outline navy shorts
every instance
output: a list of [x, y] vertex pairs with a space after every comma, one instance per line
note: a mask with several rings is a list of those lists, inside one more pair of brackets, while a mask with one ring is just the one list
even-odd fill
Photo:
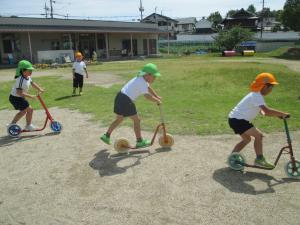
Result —
[[28, 102], [25, 98], [21, 97], [15, 97], [17, 96], [10, 95], [9, 98], [10, 103], [13, 105], [16, 110], [18, 110], [22, 111], [27, 108], [29, 107], [29, 103]]
[[75, 88], [79, 88], [77, 87], [82, 88], [83, 86], [83, 84], [84, 76], [77, 73], [74, 74], [73, 83], [73, 87]]
[[255, 126], [254, 125], [248, 121], [243, 119], [229, 118], [228, 121], [229, 125], [233, 130], [235, 133], [236, 134], [242, 135], [240, 134], [242, 134], [251, 128]]
[[130, 98], [126, 95], [120, 92], [119, 92], [115, 98], [114, 109], [114, 113], [121, 115], [125, 117], [132, 116], [137, 114], [136, 107], [135, 105]]

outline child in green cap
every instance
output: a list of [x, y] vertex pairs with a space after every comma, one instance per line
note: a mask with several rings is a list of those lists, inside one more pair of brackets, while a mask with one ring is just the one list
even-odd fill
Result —
[[18, 64], [15, 77], [16, 81], [13, 87], [12, 88], [9, 98], [10, 103], [14, 106], [15, 109], [20, 111], [15, 115], [15, 116], [12, 121], [8, 126], [12, 124], [16, 124], [25, 114], [26, 116], [26, 125], [25, 130], [32, 131], [36, 128], [32, 125], [31, 121], [32, 121], [33, 108], [31, 107], [26, 99], [27, 98], [35, 99], [36, 97], [37, 96], [28, 94], [28, 91], [31, 84], [33, 88], [34, 88], [40, 92], [44, 92], [44, 90], [36, 83], [32, 81], [31, 76], [32, 72], [34, 69], [32, 65], [29, 61], [25, 60], [21, 60]]
[[151, 63], [147, 63], [142, 69], [137, 76], [132, 79], [127, 83], [124, 86], [115, 98], [114, 107], [114, 112], [116, 115], [116, 119], [112, 123], [105, 134], [102, 135], [100, 139], [107, 144], [110, 144], [110, 136], [114, 129], [122, 122], [125, 117], [128, 117], [132, 119], [134, 124], [134, 130], [137, 141], [136, 148], [139, 148], [147, 146], [151, 144], [150, 140], [143, 139], [141, 135], [140, 120], [134, 102], [140, 95], [144, 95], [145, 98], [149, 100], [158, 104], [161, 104], [161, 97], [157, 95], [155, 91], [149, 86], [154, 82], [155, 78], [160, 76], [159, 72], [156, 65]]

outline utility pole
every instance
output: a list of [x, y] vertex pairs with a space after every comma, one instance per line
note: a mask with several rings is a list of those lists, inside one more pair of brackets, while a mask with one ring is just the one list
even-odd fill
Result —
[[51, 0], [50, 1], [50, 16], [52, 20], [53, 18], [53, 3], [55, 3], [55, 1]]
[[144, 9], [142, 5], [142, 0], [140, 0], [140, 5], [139, 9], [141, 16], [140, 20], [142, 23], [143, 17], [143, 13]]
[[48, 17], [48, 12], [49, 8], [47, 6], [45, 1], [45, 8], [44, 6], [45, 11], [45, 15], [47, 19]]
[[264, 0], [262, 0], [262, 5], [261, 20], [261, 31], [260, 38], [262, 38], [263, 30], [263, 22], [264, 18], [263, 20], [264, 16]]

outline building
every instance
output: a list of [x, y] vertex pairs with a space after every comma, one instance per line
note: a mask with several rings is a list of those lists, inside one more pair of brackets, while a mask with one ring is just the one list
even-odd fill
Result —
[[161, 35], [161, 39], [162, 37], [163, 39], [171, 37], [171, 38], [175, 38], [177, 27], [178, 21], [173, 19], [169, 17], [154, 13], [152, 13], [152, 14], [144, 18], [141, 22], [144, 23], [157, 24], [159, 29], [168, 33], [169, 35], [169, 37], [167, 37], [166, 33], [165, 35]]
[[85, 58], [90, 58], [93, 51], [96, 51], [99, 58], [110, 60], [114, 58], [127, 57], [156, 55], [158, 51], [157, 43], [158, 35], [165, 32], [158, 29], [157, 24], [150, 24], [130, 22], [101, 21], [93, 20], [50, 19], [38, 18], [14, 18], [0, 17], [0, 64], [16, 63], [21, 59], [27, 59], [35, 63], [40, 63], [53, 61], [61, 62], [64, 56], [69, 55], [72, 59], [74, 56], [74, 51], [80, 51], [84, 54]]
[[191, 17], [187, 18], [183, 18], [175, 19], [178, 21], [177, 26], [177, 32], [180, 33], [194, 33], [195, 31], [195, 25], [197, 21], [195, 17]]
[[234, 26], [240, 26], [240, 27], [249, 29], [253, 31], [257, 31], [258, 29], [258, 27], [259, 17], [258, 17], [254, 14], [250, 12], [243, 9], [239, 10], [230, 17], [225, 18], [221, 23], [224, 27], [224, 29], [229, 29], [233, 27]]
[[195, 26], [195, 32], [198, 34], [210, 34], [215, 32], [213, 28], [212, 29], [213, 23], [209, 21], [204, 18], [203, 18], [197, 22]]

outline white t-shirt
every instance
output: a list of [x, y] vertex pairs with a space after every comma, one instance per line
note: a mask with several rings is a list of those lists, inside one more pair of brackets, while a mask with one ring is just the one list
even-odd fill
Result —
[[132, 101], [135, 101], [140, 95], [149, 93], [148, 90], [149, 85], [143, 77], [135, 77], [129, 81], [121, 90], [122, 93], [127, 95]]
[[259, 92], [251, 92], [243, 98], [235, 107], [229, 114], [229, 118], [243, 119], [248, 121], [252, 121], [257, 115], [260, 111], [261, 110], [259, 106], [266, 105], [264, 98]]
[[71, 68], [75, 69], [75, 73], [79, 74], [83, 76], [85, 74], [85, 70], [83, 69], [86, 69], [86, 65], [84, 61], [80, 61], [80, 62], [75, 61], [73, 64], [73, 67]]
[[26, 78], [22, 76], [19, 76], [16, 80], [15, 85], [13, 86], [11, 91], [11, 95], [18, 97], [22, 97], [17, 94], [17, 89], [22, 89], [23, 91], [23, 92], [27, 93], [32, 82], [32, 80], [30, 76]]

